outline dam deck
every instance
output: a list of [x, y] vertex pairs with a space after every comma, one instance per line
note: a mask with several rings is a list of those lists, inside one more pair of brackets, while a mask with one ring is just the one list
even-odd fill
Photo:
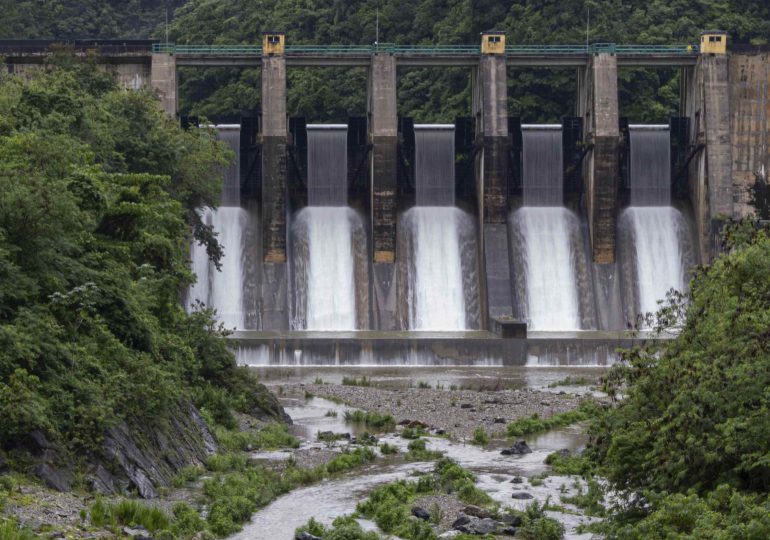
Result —
[[[208, 45], [163, 43], [147, 40], [76, 40], [70, 41], [36, 40], [0, 40], [0, 53], [8, 63], [42, 63], [49, 55], [63, 51], [83, 57], [92, 57], [112, 63], [149, 63], [154, 52], [173, 55], [178, 66], [220, 67], [233, 66], [240, 67], [259, 66], [265, 55], [260, 45]], [[287, 65], [301, 67], [369, 67], [374, 55], [387, 55], [395, 57], [399, 66], [410, 67], [446, 66], [469, 67], [477, 66], [482, 55], [479, 45], [410, 45], [375, 44], [371, 45], [287, 45], [285, 55]], [[536, 67], [587, 66], [590, 56], [601, 53], [615, 54], [619, 66], [652, 66], [671, 67], [695, 65], [699, 50], [696, 45], [624, 45], [601, 43], [589, 45], [508, 45], [505, 49], [506, 66]]]

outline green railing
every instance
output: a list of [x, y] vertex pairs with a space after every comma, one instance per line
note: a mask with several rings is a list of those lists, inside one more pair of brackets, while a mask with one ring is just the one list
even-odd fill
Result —
[[[286, 47], [286, 56], [349, 56], [379, 54], [392, 54], [400, 56], [464, 56], [480, 54], [480, 47], [473, 45], [400, 45], [385, 43], [370, 45], [291, 45]], [[598, 43], [589, 45], [528, 45], [524, 44], [508, 45], [505, 50], [506, 56], [569, 56], [608, 53], [623, 55], [696, 55], [699, 50], [697, 45], [619, 45], [611, 43]], [[189, 45], [156, 43], [152, 47], [153, 52], [179, 55], [258, 56], [262, 55], [262, 47], [257, 45]]]
[[257, 45], [191, 45], [173, 44], [157, 43], [153, 45], [153, 52], [160, 53], [166, 53], [178, 55], [211, 55], [234, 56], [241, 56], [262, 55], [262, 47]]

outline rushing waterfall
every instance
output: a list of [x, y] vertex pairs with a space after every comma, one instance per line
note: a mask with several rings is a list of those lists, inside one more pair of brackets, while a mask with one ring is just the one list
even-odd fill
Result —
[[356, 253], [367, 253], [361, 220], [347, 205], [347, 125], [308, 125], [308, 206], [297, 214], [293, 230], [293, 263], [295, 280], [293, 326], [299, 329], [323, 331], [344, 331], [358, 328], [356, 284], [357, 275]]
[[[521, 316], [527, 319], [531, 330], [577, 330], [583, 328], [579, 285], [587, 283], [588, 279], [578, 279], [578, 273], [587, 274], [579, 221], [576, 215], [563, 206], [562, 130], [560, 125], [532, 125], [522, 127], [523, 149], [523, 196], [524, 206], [513, 213], [511, 220], [513, 246], [513, 263], [516, 276], [515, 283]], [[589, 290], [586, 294], [590, 298], [590, 286], [583, 286]]]
[[473, 221], [461, 210], [454, 206], [455, 183], [454, 178], [454, 125], [415, 125], [416, 154], [415, 158], [416, 206], [405, 213], [402, 219], [404, 233], [402, 245], [406, 252], [398, 258], [408, 261], [404, 270], [407, 286], [406, 309], [406, 325], [409, 329], [427, 331], [456, 331], [478, 326], [479, 316], [477, 278], [478, 274]]
[[245, 329], [244, 302], [244, 265], [243, 260], [245, 232], [250, 222], [250, 217], [247, 211], [240, 206], [240, 126], [223, 125], [217, 127], [218, 137], [229, 145], [237, 156], [224, 172], [224, 181], [220, 199], [221, 205], [216, 209], [201, 209], [199, 212], [204, 223], [212, 226], [223, 249], [224, 256], [221, 262], [221, 272], [217, 270], [209, 260], [204, 246], [194, 243], [191, 250], [193, 269], [198, 279], [188, 293], [188, 308], [192, 307], [196, 300], [216, 309], [218, 320], [230, 328]]
[[670, 138], [668, 126], [645, 126], [633, 125], [629, 127], [630, 143], [630, 170], [631, 206], [621, 214], [619, 225], [621, 256], [630, 290], [626, 296], [626, 316], [629, 324], [636, 322], [636, 313], [657, 312], [659, 301], [664, 299], [669, 289], [685, 290], [685, 271], [693, 262], [688, 224], [681, 212], [671, 206], [670, 169]]
[[412, 232], [413, 253], [414, 259], [409, 271], [409, 328], [415, 330], [466, 330], [466, 314], [460, 248], [459, 228], [462, 212], [454, 207], [416, 207], [409, 210], [406, 222]]

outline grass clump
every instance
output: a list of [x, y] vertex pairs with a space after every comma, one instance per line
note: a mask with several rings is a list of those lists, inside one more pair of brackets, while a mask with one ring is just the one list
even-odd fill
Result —
[[195, 481], [202, 475], [205, 470], [203, 467], [197, 466], [187, 466], [182, 469], [173, 477], [172, 482], [173, 487], [180, 488], [187, 484]]
[[561, 386], [589, 386], [593, 382], [584, 376], [568, 376], [565, 378], [561, 379], [549, 384], [547, 388], [555, 388]]
[[222, 449], [229, 452], [263, 450], [285, 448], [298, 448], [299, 442], [295, 437], [288, 433], [288, 426], [280, 423], [267, 424], [268, 425], [256, 432], [250, 431], [237, 431], [228, 429], [218, 426], [216, 430], [217, 439]]
[[548, 501], [541, 505], [537, 501], [533, 501], [527, 508], [522, 517], [523, 523], [518, 532], [521, 538], [525, 540], [561, 540], [564, 536], [565, 531], [563, 526], [556, 520], [547, 516], [545, 512], [548, 505]]
[[572, 504], [584, 510], [586, 515], [593, 516], [604, 517], [606, 509], [602, 503], [604, 499], [604, 492], [602, 488], [594, 478], [587, 481], [587, 487], [584, 491], [582, 484], [578, 488], [578, 493], [573, 496], [560, 496], [562, 503]]
[[374, 411], [368, 411], [366, 412], [359, 410], [352, 411], [347, 409], [344, 414], [344, 418], [346, 422], [355, 423], [361, 423], [369, 427], [383, 431], [394, 429], [396, 424], [392, 415], [388, 414], [384, 414]]
[[592, 474], [595, 470], [595, 464], [585, 456], [577, 456], [560, 452], [553, 452], [546, 457], [545, 464], [550, 465], [554, 473], [562, 475], [573, 475], [584, 476]]
[[102, 498], [97, 498], [90, 508], [89, 517], [92, 525], [98, 527], [136, 526], [144, 528], [153, 533], [168, 529], [170, 525], [169, 516], [159, 508], [150, 508], [135, 500], [125, 500], [115, 503], [106, 503]]
[[0, 521], [0, 540], [33, 540], [39, 537], [31, 530], [22, 526], [14, 519], [4, 520]]
[[479, 426], [474, 429], [473, 436], [470, 442], [475, 445], [484, 446], [489, 443], [490, 438], [483, 426]]
[[371, 378], [367, 378], [366, 376], [362, 376], [361, 379], [356, 379], [355, 377], [351, 377], [343, 376], [342, 383], [343, 386], [352, 386], [369, 387], [373, 384]]
[[326, 414], [325, 412], [325, 417], [335, 417], [335, 419], [338, 415], [338, 412], [334, 410], [327, 410]]
[[379, 447], [383, 455], [393, 455], [398, 453], [398, 449], [396, 446], [388, 444], [389, 443], [382, 443]]
[[405, 427], [401, 433], [401, 437], [407, 439], [417, 439], [428, 434], [423, 428], [419, 427]]
[[420, 438], [411, 441], [408, 445], [408, 451], [404, 457], [409, 461], [429, 461], [441, 458], [444, 454], [442, 452], [429, 450], [427, 448], [425, 439]]
[[531, 434], [539, 433], [566, 426], [578, 422], [584, 421], [594, 416], [598, 409], [598, 405], [593, 400], [587, 400], [582, 402], [578, 408], [570, 411], [555, 414], [548, 418], [542, 418], [536, 413], [528, 417], [520, 418], [508, 424], [507, 429], [507, 435], [510, 437], [518, 437]]

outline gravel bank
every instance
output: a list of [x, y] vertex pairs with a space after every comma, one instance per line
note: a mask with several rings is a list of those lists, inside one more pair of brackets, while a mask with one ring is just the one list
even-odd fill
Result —
[[557, 394], [528, 389], [492, 391], [440, 390], [421, 388], [389, 389], [374, 387], [347, 386], [328, 384], [298, 384], [285, 386], [286, 395], [303, 396], [308, 392], [320, 397], [342, 400], [350, 406], [366, 410], [392, 414], [398, 423], [404, 420], [417, 420], [435, 428], [446, 430], [448, 434], [461, 439], [471, 437], [474, 429], [481, 424], [489, 434], [503, 434], [507, 423], [517, 418], [537, 413], [543, 418], [578, 407], [582, 398], [567, 394]]

